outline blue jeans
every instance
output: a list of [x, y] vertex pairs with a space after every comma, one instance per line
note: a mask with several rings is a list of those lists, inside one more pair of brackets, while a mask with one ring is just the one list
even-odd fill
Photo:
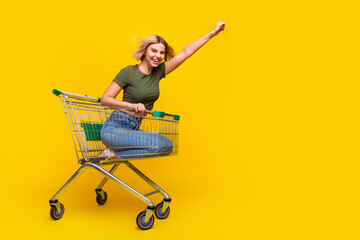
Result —
[[113, 149], [117, 154], [119, 158], [144, 157], [155, 155], [163, 155], [170, 154], [173, 150], [173, 144], [169, 139], [161, 135], [155, 133], [139, 130], [142, 120], [124, 113], [118, 111], [114, 111], [104, 124], [101, 130], [101, 140], [107, 147]]

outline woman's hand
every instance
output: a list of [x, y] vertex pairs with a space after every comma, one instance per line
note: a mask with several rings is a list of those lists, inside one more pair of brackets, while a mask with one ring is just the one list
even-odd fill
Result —
[[228, 22], [221, 22], [219, 21], [213, 31], [211, 32], [213, 36], [215, 36], [219, 34], [219, 32], [224, 30], [225, 26], [225, 24]]
[[132, 109], [136, 110], [135, 111], [135, 112], [139, 113], [138, 112], [142, 113], [146, 112], [146, 110], [145, 106], [141, 103], [136, 103], [138, 104], [132, 104]]

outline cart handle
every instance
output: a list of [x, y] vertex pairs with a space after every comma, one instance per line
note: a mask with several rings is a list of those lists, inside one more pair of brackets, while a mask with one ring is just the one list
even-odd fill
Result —
[[86, 100], [94, 100], [100, 103], [101, 99], [102, 98], [95, 98], [84, 95], [80, 95], [71, 93], [63, 92], [56, 89], [52, 89], [54, 90], [52, 91], [54, 95], [59, 96], [61, 94], [66, 95], [71, 97], [75, 97], [84, 98]]
[[[92, 100], [96, 101], [100, 103], [101, 102], [101, 98], [95, 98], [84, 95], [80, 95], [71, 93], [63, 92], [56, 89], [53, 89], [52, 91], [54, 95], [58, 96], [61, 94], [66, 95], [72, 97], [78, 97], [83, 98], [87, 100]], [[159, 111], [152, 111], [146, 110], [147, 113], [151, 113], [153, 117], [157, 117], [164, 118], [164, 115], [173, 117], [173, 120], [179, 121], [180, 120], [180, 116], [178, 115], [166, 114], [165, 112]], [[134, 110], [132, 109], [127, 109], [130, 110]]]

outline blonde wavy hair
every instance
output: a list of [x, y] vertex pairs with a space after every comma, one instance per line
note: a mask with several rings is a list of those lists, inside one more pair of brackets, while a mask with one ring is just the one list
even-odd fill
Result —
[[139, 39], [138, 41], [141, 43], [137, 50], [134, 52], [133, 56], [137, 61], [139, 60], [143, 60], [144, 57], [147, 49], [151, 44], [162, 43], [165, 47], [165, 61], [166, 61], [174, 57], [175, 55], [173, 48], [169, 45], [167, 43], [163, 38], [157, 35], [153, 35], [149, 36], [144, 39]]

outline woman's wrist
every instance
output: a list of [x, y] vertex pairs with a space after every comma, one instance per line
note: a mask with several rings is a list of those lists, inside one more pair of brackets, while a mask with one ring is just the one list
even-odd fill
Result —
[[208, 34], [212, 35], [210, 36], [213, 37], [217, 35], [222, 31], [224, 31], [225, 26], [226, 22], [218, 22], [215, 28]]
[[210, 39], [217, 35], [215, 31], [216, 30], [213, 30], [206, 35], [205, 36]]
[[130, 103], [129, 102], [127, 108], [134, 109], [135, 111], [136, 105], [137, 104]]

